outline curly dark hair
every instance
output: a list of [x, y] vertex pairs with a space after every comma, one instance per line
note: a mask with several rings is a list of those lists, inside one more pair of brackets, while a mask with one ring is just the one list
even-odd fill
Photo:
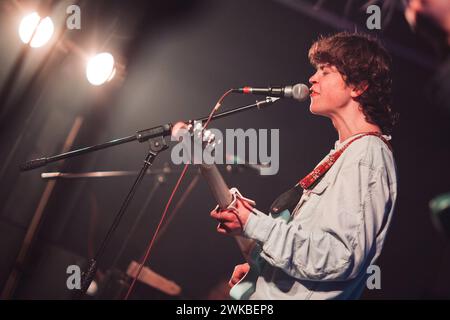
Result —
[[391, 59], [389, 55], [382, 45], [374, 38], [362, 33], [354, 33], [342, 32], [326, 37], [321, 37], [318, 41], [314, 42], [309, 51], [309, 59], [312, 65], [316, 67], [320, 64], [333, 64], [342, 75], [346, 84], [361, 88], [367, 86], [367, 89], [359, 96], [355, 99], [361, 106], [367, 121], [374, 124], [378, 125], [384, 133], [390, 134], [392, 129], [398, 118], [398, 113], [393, 112], [392, 108], [391, 93], [392, 80], [390, 74]]

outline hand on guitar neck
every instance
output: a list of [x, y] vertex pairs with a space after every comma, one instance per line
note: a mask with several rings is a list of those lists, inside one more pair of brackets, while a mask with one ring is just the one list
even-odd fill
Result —
[[210, 216], [218, 221], [217, 231], [222, 234], [231, 235], [241, 235], [244, 227], [253, 208], [248, 202], [240, 198], [237, 198], [235, 203], [234, 208], [226, 209], [215, 209], [210, 212]]
[[[237, 198], [235, 206], [237, 208], [234, 210], [224, 210], [216, 209], [212, 210], [210, 214], [212, 218], [216, 219], [219, 223], [217, 227], [217, 231], [222, 234], [231, 235], [241, 235], [248, 218], [251, 213], [252, 207], [249, 203], [242, 199]], [[230, 279], [228, 285], [232, 288], [242, 280], [246, 276], [250, 269], [249, 263], [244, 263], [236, 266]]]

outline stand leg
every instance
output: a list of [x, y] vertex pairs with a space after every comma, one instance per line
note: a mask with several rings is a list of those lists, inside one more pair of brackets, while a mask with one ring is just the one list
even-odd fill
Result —
[[137, 188], [149, 167], [153, 164], [153, 162], [160, 151], [169, 148], [162, 137], [154, 141], [150, 140], [150, 149], [144, 161], [144, 163], [138, 175], [124, 201], [101, 245], [94, 258], [90, 262], [86, 272], [82, 276], [81, 286], [77, 298], [82, 298], [87, 291], [96, 274], [98, 266], [98, 260], [103, 254], [110, 240], [112, 235], [118, 226], [128, 207], [136, 192]]

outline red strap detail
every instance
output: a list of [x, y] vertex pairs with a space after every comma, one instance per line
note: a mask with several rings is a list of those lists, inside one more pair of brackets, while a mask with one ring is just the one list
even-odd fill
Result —
[[375, 132], [367, 132], [355, 138], [350, 141], [340, 149], [328, 157], [324, 162], [319, 165], [299, 182], [300, 186], [305, 190], [312, 186], [317, 180], [325, 174], [338, 159], [341, 155], [351, 143], [366, 136], [370, 135], [379, 137], [382, 141], [386, 143], [390, 150], [392, 150], [390, 143], [383, 137], [381, 133]]

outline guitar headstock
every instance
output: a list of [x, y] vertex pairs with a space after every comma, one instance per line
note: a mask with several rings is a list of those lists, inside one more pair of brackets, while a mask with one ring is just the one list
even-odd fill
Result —
[[220, 139], [216, 141], [216, 138], [214, 134], [211, 130], [207, 129], [206, 130], [201, 122], [195, 122], [194, 125], [190, 125], [187, 127], [191, 126], [192, 130], [192, 134], [195, 140], [196, 138], [198, 142], [202, 141], [201, 142], [203, 149], [214, 149], [216, 145], [221, 143]]
[[203, 155], [203, 151], [207, 151], [209, 154], [213, 153], [216, 146], [221, 143], [221, 140], [216, 138], [215, 134], [210, 129], [205, 129], [202, 122], [197, 122], [192, 123], [185, 123], [181, 122], [174, 125], [172, 131], [172, 136], [183, 145], [184, 150], [189, 154], [189, 159], [195, 164], [201, 164], [204, 162]]

